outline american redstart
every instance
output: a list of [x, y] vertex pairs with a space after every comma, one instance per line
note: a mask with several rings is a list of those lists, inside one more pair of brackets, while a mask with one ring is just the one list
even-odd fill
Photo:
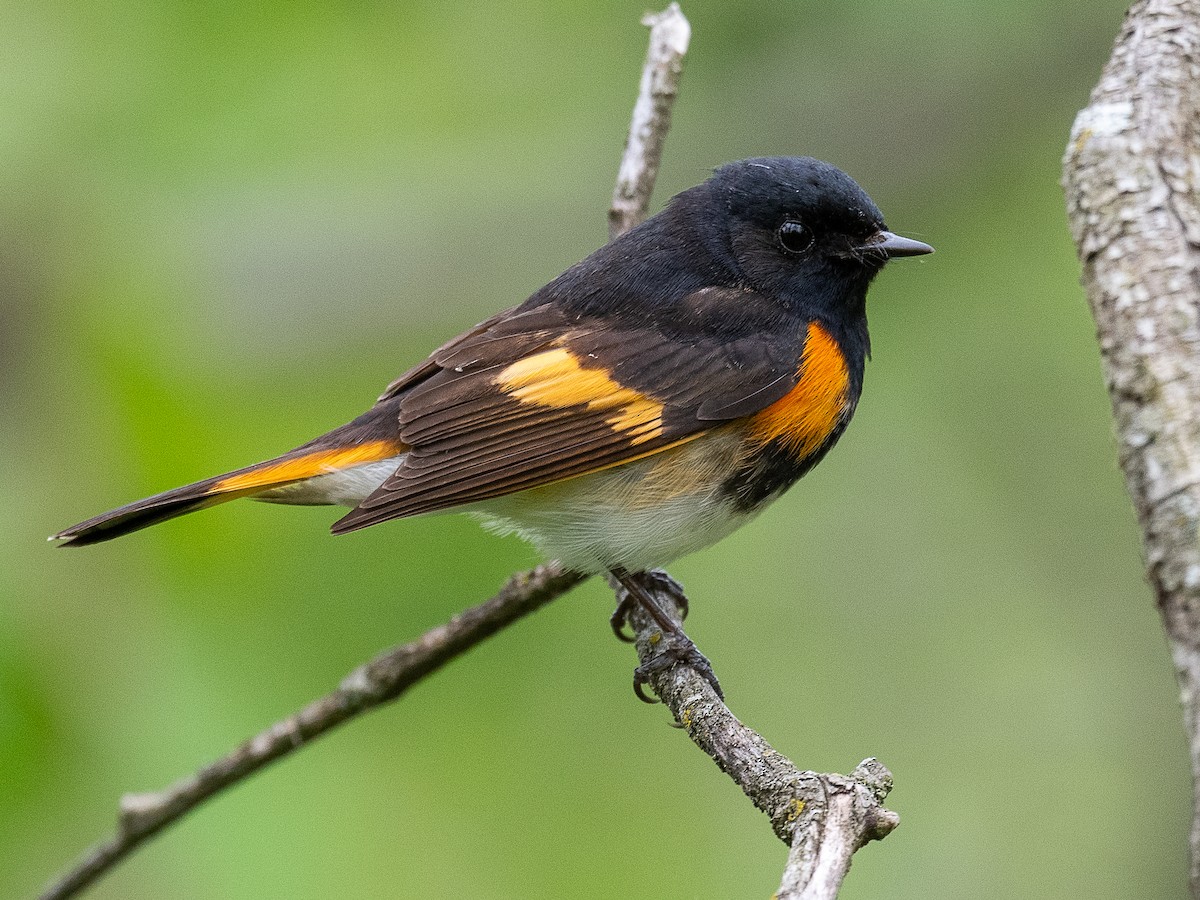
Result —
[[859, 399], [869, 344], [865, 307], [868, 285], [890, 258], [932, 253], [930, 245], [888, 232], [879, 209], [850, 177], [830, 164], [806, 157], [747, 159], [720, 167], [708, 181], [676, 195], [664, 210], [590, 255], [517, 305], [460, 334], [391, 384], [373, 406], [353, 421], [276, 458], [140, 500], [63, 530], [52, 538], [73, 546], [99, 542], [240, 496], [284, 504], [350, 506], [332, 528], [336, 535], [397, 518], [449, 509], [467, 511], [495, 532], [517, 534], [573, 571], [612, 573], [669, 633], [675, 629], [639, 585], [637, 574], [712, 544], [749, 520], [821, 460], [843, 434]]

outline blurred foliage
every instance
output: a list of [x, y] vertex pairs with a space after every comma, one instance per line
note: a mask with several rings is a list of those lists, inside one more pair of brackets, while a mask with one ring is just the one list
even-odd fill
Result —
[[[236, 504], [88, 551], [50, 551], [43, 536], [105, 508], [286, 449], [360, 411], [388, 380], [452, 333], [521, 298], [604, 240], [604, 213], [645, 50], [641, 3], [188, 3], [118, 0], [106, 4], [0, 4], [0, 528], [0, 896], [25, 896], [111, 826], [119, 793], [161, 787], [334, 685], [353, 665], [487, 595], [532, 555], [453, 516], [396, 523], [334, 541], [325, 532], [333, 511]], [[1171, 665], [1140, 567], [1137, 531], [1115, 464], [1106, 397], [1057, 186], [1061, 148], [1117, 33], [1123, 6], [1110, 0], [733, 4], [687, 0], [694, 36], [657, 202], [733, 157], [806, 152], [841, 164], [873, 194], [894, 229], [933, 242], [938, 255], [889, 268], [871, 293], [875, 353], [857, 420], [835, 454], [752, 527], [671, 569], [691, 589], [691, 632], [716, 665], [735, 710], [802, 766], [843, 772], [873, 754], [893, 768], [901, 829], [857, 857], [845, 898], [1182, 896], [1189, 786]], [[95, 898], [554, 897], [768, 897], [785, 852], [744, 798], [656, 710], [635, 702], [628, 685], [634, 656], [608, 634], [609, 594], [592, 584], [470, 654], [399, 702], [263, 773], [162, 836], [95, 890]]]

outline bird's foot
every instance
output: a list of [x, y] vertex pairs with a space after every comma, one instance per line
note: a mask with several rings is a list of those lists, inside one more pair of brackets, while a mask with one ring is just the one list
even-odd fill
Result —
[[[639, 572], [634, 576], [626, 576], [636, 579], [639, 586], [650, 592], [660, 592], [672, 597], [679, 609], [681, 618], [686, 620], [689, 610], [688, 599], [681, 586], [665, 572], [658, 570]], [[640, 599], [627, 588], [624, 596], [617, 605], [610, 619], [610, 625], [616, 637], [623, 642], [634, 643], [637, 636], [629, 622], [629, 615], [632, 609], [642, 604]]]
[[681, 632], [656, 634], [659, 643], [665, 642], [664, 646], [656, 647], [655, 655], [646, 662], [635, 669], [633, 681], [635, 694], [644, 702], [655, 703], [659, 701], [645, 693], [644, 686], [648, 684], [653, 675], [677, 665], [683, 665], [692, 669], [709, 684], [719, 699], [724, 700], [724, 694], [710, 662], [698, 649], [692, 640]]

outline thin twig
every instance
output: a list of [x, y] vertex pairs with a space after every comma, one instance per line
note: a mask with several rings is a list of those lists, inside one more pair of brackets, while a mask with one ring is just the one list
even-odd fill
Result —
[[247, 777], [269, 763], [291, 753], [349, 719], [398, 698], [407, 688], [498, 631], [547, 604], [582, 581], [583, 577], [550, 564], [513, 576], [496, 596], [465, 611], [411, 643], [389, 650], [351, 672], [336, 690], [239, 745], [234, 750], [190, 776], [158, 792], [128, 795], [121, 798], [117, 835], [85, 852], [75, 866], [45, 890], [41, 900], [59, 900], [75, 895], [140, 845], [217, 793]]
[[[828, 900], [835, 897], [849, 868], [853, 853], [871, 840], [882, 839], [900, 823], [897, 815], [881, 805], [892, 785], [892, 774], [874, 758], [865, 760], [848, 776], [802, 771], [734, 716], [700, 672], [685, 664], [655, 665], [668, 643], [650, 616], [634, 605], [629, 618], [637, 636], [637, 651], [651, 686], [695, 744], [717, 764], [769, 818], [775, 834], [791, 848], [777, 897], [781, 900]], [[682, 589], [663, 572], [641, 581], [662, 609], [681, 625]], [[624, 590], [617, 587], [619, 598], [624, 598]]]
[[641, 22], [651, 29], [649, 47], [609, 213], [609, 237], [614, 238], [636, 225], [645, 218], [661, 159], [663, 146], [671, 121], [671, 111], [677, 95], [683, 63], [690, 39], [690, 24], [674, 1], [661, 13], [646, 15]]

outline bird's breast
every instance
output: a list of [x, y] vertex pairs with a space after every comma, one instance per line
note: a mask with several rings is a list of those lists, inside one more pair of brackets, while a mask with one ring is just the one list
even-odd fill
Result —
[[777, 445], [802, 461], [825, 443], [847, 416], [851, 404], [850, 371], [843, 352], [832, 336], [816, 322], [809, 324], [805, 343], [797, 374], [797, 383], [784, 397], [749, 418], [747, 425], [747, 439], [751, 444], [760, 446]]
[[725, 489], [735, 504], [744, 509], [755, 509], [781, 493], [819, 462], [837, 441], [850, 419], [857, 401], [857, 387], [845, 355], [835, 339], [819, 323], [808, 324], [806, 340], [798, 368], [797, 384], [779, 400], [744, 421], [744, 459], [737, 471], [726, 480]]

